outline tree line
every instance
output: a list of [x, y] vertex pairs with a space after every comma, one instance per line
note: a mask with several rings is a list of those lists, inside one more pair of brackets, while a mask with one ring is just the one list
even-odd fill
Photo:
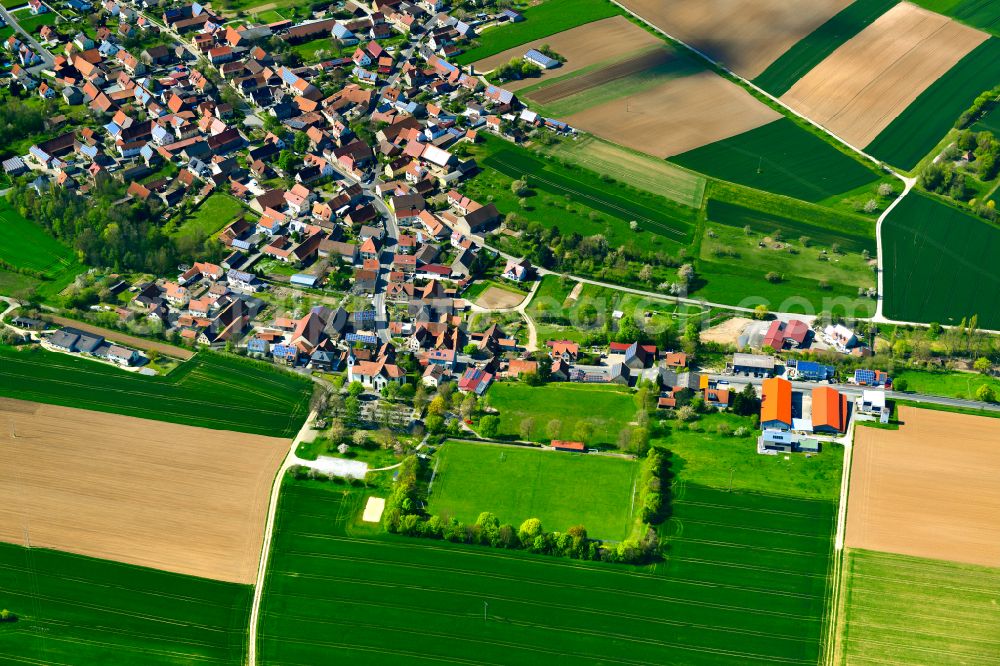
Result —
[[19, 179], [7, 194], [8, 201], [22, 216], [40, 225], [49, 233], [75, 250], [80, 260], [89, 265], [109, 267], [117, 271], [132, 271], [164, 274], [172, 271], [183, 257], [173, 239], [163, 231], [164, 209], [158, 200], [141, 201], [125, 198], [124, 187], [119, 183], [109, 181], [93, 189], [86, 199], [65, 188], [53, 187], [40, 195], [29, 186], [26, 179]]

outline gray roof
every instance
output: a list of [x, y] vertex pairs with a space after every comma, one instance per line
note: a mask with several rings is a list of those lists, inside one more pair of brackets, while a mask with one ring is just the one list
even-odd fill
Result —
[[770, 356], [741, 353], [734, 353], [733, 358], [733, 366], [749, 367], [763, 369], [773, 369], [775, 365], [775, 358]]

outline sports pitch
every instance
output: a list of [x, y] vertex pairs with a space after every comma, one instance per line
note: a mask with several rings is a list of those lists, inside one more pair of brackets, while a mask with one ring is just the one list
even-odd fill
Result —
[[38, 349], [22, 351], [0, 346], [0, 396], [218, 429], [285, 437], [294, 435], [306, 419], [311, 381], [261, 363], [203, 352], [164, 377], [143, 376], [83, 358]]
[[627, 537], [633, 525], [639, 462], [630, 459], [505, 446], [452, 442], [444, 445], [437, 455], [438, 461], [428, 509], [431, 514], [456, 518], [468, 524], [474, 523], [481, 512], [490, 510], [502, 522], [516, 526], [528, 518], [539, 518], [546, 530], [563, 532], [575, 525], [584, 525], [591, 537], [616, 541]]
[[654, 566], [610, 565], [386, 534], [359, 521], [368, 493], [330, 484], [285, 481], [261, 611], [260, 663], [322, 663], [335, 649], [341, 660], [370, 664], [510, 664], [594, 663], [621, 664], [816, 663], [820, 656], [822, 631], [827, 617], [825, 599], [835, 503], [685, 486], [674, 504], [674, 517], [663, 531], [668, 543], [668, 561]]
[[0, 623], [0, 662], [11, 664], [91, 665], [96, 664], [244, 664], [246, 649], [246, 634], [252, 590], [249, 586], [203, 579], [39, 548], [30, 548], [0, 543], [0, 605], [19, 615], [17, 623]]

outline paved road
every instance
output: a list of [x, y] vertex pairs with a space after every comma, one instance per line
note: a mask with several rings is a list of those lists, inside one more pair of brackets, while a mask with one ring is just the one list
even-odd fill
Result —
[[[938, 405], [942, 406], [1000, 412], [1000, 404], [986, 403], [973, 400], [895, 391], [886, 391], [887, 398], [897, 400], [904, 400], [917, 403]], [[872, 390], [852, 384], [829, 384], [821, 382], [792, 381], [793, 388], [802, 391], [810, 390], [820, 386], [831, 386], [846, 395], [853, 397], [859, 397], [864, 390]], [[764, 380], [760, 378], [709, 373], [710, 379], [728, 381], [734, 385], [740, 386], [751, 383], [758, 387]]]
[[398, 244], [399, 231], [398, 222], [395, 216], [374, 188], [381, 182], [378, 178], [367, 181], [361, 181], [352, 174], [334, 166], [335, 171], [344, 180], [350, 183], [360, 185], [365, 195], [371, 199], [373, 205], [382, 217], [386, 234], [383, 245], [379, 269], [376, 279], [375, 292], [372, 299], [372, 304], [376, 314], [375, 326], [376, 332], [381, 342], [389, 342], [391, 338], [388, 329], [388, 319], [385, 292], [387, 285], [387, 280], [383, 278], [391, 269], [390, 248], [394, 248]]

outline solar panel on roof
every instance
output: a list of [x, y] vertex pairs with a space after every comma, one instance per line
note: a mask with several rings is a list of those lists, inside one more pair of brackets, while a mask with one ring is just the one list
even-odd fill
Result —
[[376, 344], [378, 340], [377, 336], [352, 333], [348, 333], [345, 339], [349, 342], [359, 342], [365, 344]]

